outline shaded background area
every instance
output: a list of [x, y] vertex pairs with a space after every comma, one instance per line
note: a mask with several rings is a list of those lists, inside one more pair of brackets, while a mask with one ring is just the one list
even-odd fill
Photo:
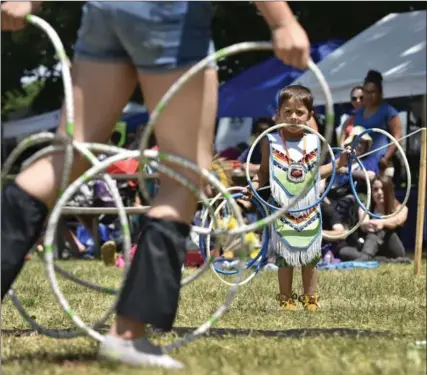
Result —
[[[48, 38], [36, 28], [30, 27], [25, 32], [13, 33], [1, 32], [2, 82], [2, 120], [9, 119], [11, 112], [22, 111], [31, 103], [31, 114], [35, 114], [58, 109], [62, 100], [62, 81], [55, 69], [57, 62]], [[332, 39], [348, 40], [381, 18], [390, 13], [426, 9], [426, 3], [413, 1], [400, 2], [290, 2], [291, 7], [306, 30], [312, 43], [316, 43]], [[252, 2], [214, 2], [215, 13], [212, 25], [216, 48], [220, 48], [239, 42], [251, 40], [256, 41], [270, 39], [270, 33], [265, 23]], [[79, 25], [83, 2], [46, 2], [39, 14], [53, 26], [60, 36], [67, 52], [71, 56]], [[220, 61], [220, 80], [223, 82], [253, 65], [271, 56], [271, 53], [257, 53], [242, 54]], [[40, 79], [24, 89], [21, 84], [21, 77], [26, 76], [34, 76], [34, 70], [39, 70]], [[134, 99], [142, 100], [137, 89]]]

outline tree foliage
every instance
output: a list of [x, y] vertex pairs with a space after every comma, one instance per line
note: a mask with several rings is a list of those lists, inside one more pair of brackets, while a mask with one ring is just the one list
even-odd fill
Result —
[[[21, 82], [22, 77], [31, 77], [41, 66], [46, 68], [46, 72], [39, 79], [45, 83], [39, 86], [39, 92], [32, 103], [33, 111], [39, 113], [59, 108], [62, 101], [62, 78], [55, 73], [55, 67], [58, 62], [52, 44], [45, 33], [36, 27], [29, 25], [25, 30], [15, 33], [1, 32], [1, 50], [2, 68], [1, 72], [2, 90], [2, 118], [6, 116], [22, 103], [22, 98], [28, 95]], [[59, 35], [69, 56], [72, 56], [72, 52], [80, 22], [82, 2], [46, 2], [41, 10], [37, 15], [46, 20], [56, 31]], [[12, 97], [15, 101], [11, 103]]]
[[[47, 73], [38, 79], [44, 83], [37, 86], [39, 90], [38, 94], [31, 94], [33, 112], [38, 113], [59, 108], [63, 97], [61, 77], [53, 72], [58, 61], [55, 57], [53, 47], [45, 34], [36, 27], [29, 26], [24, 31], [14, 34], [2, 32], [1, 36], [2, 72], [2, 119], [6, 118], [9, 113], [29, 100], [28, 90], [24, 90], [20, 78], [33, 75], [33, 71], [42, 66], [47, 67]], [[307, 31], [312, 43], [332, 39], [348, 40], [389, 13], [426, 9], [426, 3], [409, 1], [401, 2], [316, 2], [290, 2], [291, 7]], [[242, 41], [270, 40], [270, 33], [263, 19], [252, 2], [237, 2], [214, 2], [215, 13], [213, 21], [213, 37], [217, 49]], [[46, 2], [38, 15], [50, 23], [60, 36], [68, 55], [71, 57], [81, 16], [82, 2], [69, 1], [67, 2]], [[219, 64], [220, 81], [224, 81], [244, 70], [248, 67], [272, 55], [268, 52], [253, 52], [227, 58]]]

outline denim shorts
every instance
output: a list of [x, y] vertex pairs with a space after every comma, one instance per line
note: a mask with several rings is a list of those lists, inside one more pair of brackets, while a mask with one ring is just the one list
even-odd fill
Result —
[[133, 64], [139, 71], [158, 72], [192, 65], [214, 52], [214, 48], [211, 35], [212, 6], [210, 2], [163, 1], [159, 2], [144, 1], [134, 2], [121, 1], [115, 2], [91, 1], [84, 4], [82, 19], [75, 48], [75, 58], [101, 61], [118, 62], [127, 61]]

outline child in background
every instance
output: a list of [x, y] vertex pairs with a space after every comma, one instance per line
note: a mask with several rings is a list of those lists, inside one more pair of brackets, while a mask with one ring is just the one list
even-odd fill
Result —
[[[254, 189], [258, 189], [270, 183], [271, 193], [270, 204], [280, 207], [288, 204], [290, 200], [309, 184], [312, 188], [291, 209], [296, 209], [311, 206], [319, 197], [319, 180], [326, 178], [332, 174], [332, 163], [321, 166], [317, 175], [312, 174], [319, 158], [319, 140], [316, 135], [306, 132], [301, 128], [296, 126], [290, 126], [268, 134], [268, 143], [266, 139], [261, 140], [262, 159], [259, 171], [254, 178], [253, 185]], [[277, 297], [282, 309], [292, 311], [297, 309], [296, 301], [297, 297], [292, 291], [293, 271], [294, 267], [302, 266], [302, 277], [304, 293], [298, 299], [306, 310], [315, 311], [319, 308], [317, 288], [316, 266], [321, 258], [322, 228], [320, 204], [310, 209], [294, 213], [287, 213], [275, 221], [271, 226], [271, 237], [268, 250], [276, 256], [276, 265], [278, 266], [279, 290]], [[278, 108], [276, 118], [276, 123], [307, 124], [313, 115], [313, 98], [309, 89], [299, 85], [287, 86], [280, 92]], [[340, 158], [336, 160], [336, 169], [347, 165], [349, 148], [342, 153]]]

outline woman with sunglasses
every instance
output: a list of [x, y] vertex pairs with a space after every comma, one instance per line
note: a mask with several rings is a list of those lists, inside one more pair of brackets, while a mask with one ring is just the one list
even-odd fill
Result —
[[351, 99], [351, 103], [353, 108], [350, 115], [344, 120], [339, 138], [339, 142], [338, 143], [340, 147], [344, 147], [344, 142], [350, 134], [354, 124], [355, 112], [363, 107], [363, 86], [356, 86], [352, 88], [350, 95]]

